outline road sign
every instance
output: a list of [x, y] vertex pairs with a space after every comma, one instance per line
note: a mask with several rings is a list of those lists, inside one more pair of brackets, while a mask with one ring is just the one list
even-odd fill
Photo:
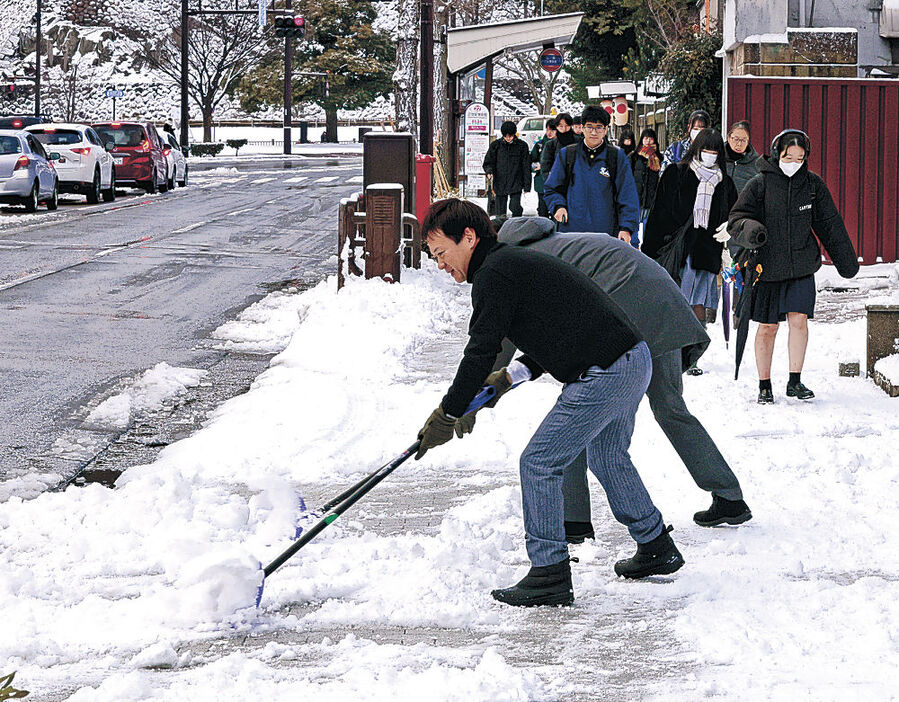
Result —
[[268, 0], [258, 0], [258, 26], [263, 29], [267, 23], [267, 8]]
[[485, 190], [486, 184], [483, 167], [483, 160], [490, 143], [490, 112], [485, 104], [473, 102], [466, 107], [464, 119], [464, 153], [463, 168], [467, 178], [465, 190], [466, 195], [477, 195], [478, 190]]
[[547, 48], [542, 51], [539, 60], [541, 68], [550, 73], [558, 71], [562, 67], [564, 60], [563, 54], [560, 50], [553, 48]]
[[120, 98], [124, 96], [124, 91], [117, 89], [107, 89], [105, 92], [105, 97], [110, 98]]

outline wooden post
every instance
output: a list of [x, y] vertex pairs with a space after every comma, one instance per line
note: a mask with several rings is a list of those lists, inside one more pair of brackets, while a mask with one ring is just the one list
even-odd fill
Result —
[[381, 277], [392, 282], [400, 282], [401, 258], [401, 241], [403, 214], [403, 201], [404, 189], [402, 185], [397, 183], [379, 183], [369, 185], [365, 192], [365, 212], [366, 216], [365, 231], [365, 278]]
[[353, 213], [355, 212], [357, 204], [355, 200], [348, 198], [343, 198], [339, 204], [338, 219], [337, 256], [338, 254], [337, 273], [337, 285], [339, 290], [343, 287], [345, 282], [344, 263], [344, 252], [346, 247], [349, 246], [348, 253], [352, 250], [354, 235], [354, 228]]

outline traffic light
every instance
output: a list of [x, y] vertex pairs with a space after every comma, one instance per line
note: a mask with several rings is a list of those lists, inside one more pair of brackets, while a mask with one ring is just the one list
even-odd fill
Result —
[[274, 19], [275, 33], [276, 36], [296, 39], [301, 39], [305, 38], [306, 32], [306, 23], [304, 18], [300, 16], [279, 16]]
[[6, 101], [14, 101], [17, 97], [16, 84], [4, 84], [0, 92], [0, 96]]

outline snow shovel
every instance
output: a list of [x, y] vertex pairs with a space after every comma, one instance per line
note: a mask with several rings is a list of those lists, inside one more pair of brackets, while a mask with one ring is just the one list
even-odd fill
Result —
[[[263, 569], [263, 579], [257, 590], [256, 607], [260, 605], [264, 584], [264, 579], [269, 576], [345, 512], [411, 456], [417, 452], [421, 441], [417, 441], [395, 458], [358, 482], [325, 505], [324, 509], [330, 510], [322, 518], [288, 548]], [[465, 413], [467, 415], [479, 409], [496, 395], [496, 388], [486, 385], [475, 397], [469, 405]]]

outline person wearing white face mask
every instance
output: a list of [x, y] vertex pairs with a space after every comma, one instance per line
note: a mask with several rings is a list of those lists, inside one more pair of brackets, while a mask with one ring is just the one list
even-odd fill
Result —
[[[721, 271], [723, 243], [714, 238], [715, 229], [727, 222], [729, 210], [737, 199], [737, 192], [732, 180], [726, 173], [724, 138], [716, 131], [704, 128], [695, 138], [682, 160], [674, 166], [664, 171], [660, 179], [653, 207], [646, 222], [643, 252], [651, 258], [657, 259], [672, 275], [700, 322], [705, 324], [706, 309], [718, 310], [717, 274]], [[686, 371], [694, 376], [703, 372], [694, 365]]]
[[813, 318], [816, 294], [814, 274], [822, 265], [820, 241], [843, 278], [852, 278], [859, 270], [856, 253], [843, 221], [823, 180], [806, 166], [811, 144], [808, 136], [800, 130], [788, 129], [776, 136], [771, 145], [771, 155], [760, 160], [760, 172], [747, 183], [730, 215], [728, 230], [734, 245], [755, 248], [744, 236], [762, 226], [767, 230], [767, 238], [754, 259], [754, 269], [760, 272], [743, 305], [752, 320], [759, 324], [755, 340], [755, 352], [759, 381], [758, 403], [766, 404], [775, 402], [770, 378], [775, 339], [780, 322], [788, 321], [789, 379], [786, 388], [786, 396], [804, 400], [815, 398], [814, 393], [802, 383], [801, 376], [808, 340], [808, 319]]
[[707, 111], [699, 109], [690, 114], [688, 122], [688, 136], [683, 140], [672, 143], [665, 152], [662, 167], [663, 172], [670, 165], [675, 164], [681, 161], [702, 129], [711, 128], [711, 120]]

